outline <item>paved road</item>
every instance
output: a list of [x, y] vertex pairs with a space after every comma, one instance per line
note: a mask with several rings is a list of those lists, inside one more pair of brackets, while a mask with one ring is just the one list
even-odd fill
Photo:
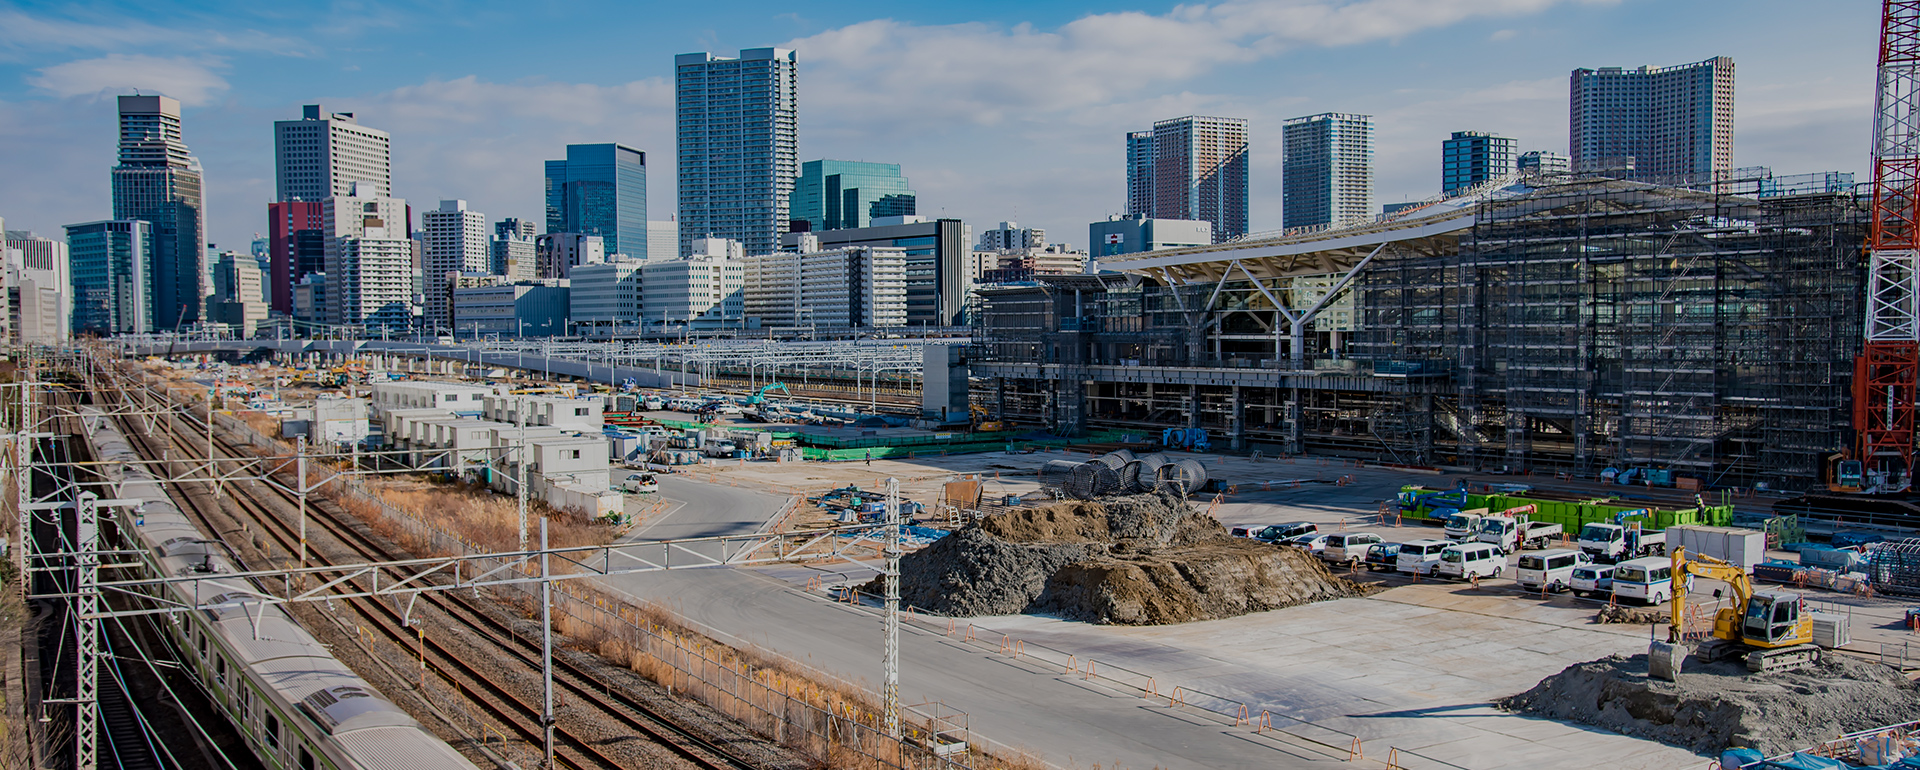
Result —
[[[1060, 766], [1127, 768], [1277, 768], [1346, 764], [1319, 752], [1151, 705], [1136, 693], [1110, 690], [1037, 664], [1014, 661], [963, 648], [939, 633], [909, 627], [902, 632], [902, 702], [938, 701], [968, 714], [970, 726], [981, 737], [1033, 752]], [[611, 577], [602, 581], [633, 596], [661, 602], [733, 642], [776, 651], [878, 691], [881, 677], [881, 622], [872, 612], [852, 609], [794, 589], [792, 585], [752, 570], [705, 569]], [[642, 540], [752, 533], [780, 508], [785, 498], [750, 490], [663, 476], [660, 494], [679, 503], [628, 537]]]

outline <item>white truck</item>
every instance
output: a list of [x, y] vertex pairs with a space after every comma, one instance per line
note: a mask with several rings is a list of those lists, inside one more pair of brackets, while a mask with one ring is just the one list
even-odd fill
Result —
[[1534, 550], [1544, 548], [1565, 533], [1561, 524], [1531, 521], [1528, 513], [1534, 507], [1530, 505], [1485, 518], [1476, 537], [1477, 541], [1497, 545], [1504, 554], [1511, 554], [1522, 549]]
[[1609, 563], [1614, 563], [1644, 556], [1665, 554], [1666, 533], [1662, 531], [1649, 531], [1636, 527], [1632, 528], [1616, 523], [1589, 523], [1582, 528], [1578, 540], [1580, 549], [1591, 557]]
[[702, 451], [707, 457], [718, 458], [727, 458], [734, 457], [736, 453], [736, 445], [730, 439], [718, 439], [716, 440], [709, 440], [701, 447]]
[[1458, 541], [1466, 541], [1474, 539], [1478, 532], [1482, 521], [1489, 512], [1489, 508], [1477, 508], [1457, 512], [1451, 515], [1444, 524], [1444, 534], [1447, 539]]

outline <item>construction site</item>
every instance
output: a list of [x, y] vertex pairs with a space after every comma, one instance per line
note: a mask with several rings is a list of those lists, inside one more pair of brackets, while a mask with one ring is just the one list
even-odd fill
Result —
[[1851, 376], [1861, 349], [1868, 203], [1849, 193], [1753, 198], [1607, 179], [1526, 179], [1369, 226], [1147, 255], [1104, 265], [1118, 273], [1039, 279], [1038, 285], [985, 291], [970, 363], [979, 383], [972, 397], [1006, 420], [1044, 424], [1054, 431], [1204, 429], [1213, 443], [1236, 450], [1325, 455], [1411, 466], [1596, 477], [1605, 469], [1654, 471], [1699, 485], [1805, 489], [1825, 482], [1827, 458], [1852, 444]]

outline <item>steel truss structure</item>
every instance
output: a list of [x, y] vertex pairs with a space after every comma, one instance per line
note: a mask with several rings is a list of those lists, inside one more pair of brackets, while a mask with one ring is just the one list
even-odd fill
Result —
[[[1044, 423], [1059, 430], [1206, 428], [1216, 446], [1330, 454], [1398, 464], [1594, 474], [1608, 467], [1650, 467], [1709, 483], [1804, 488], [1822, 481], [1825, 457], [1849, 447], [1855, 357], [1861, 353], [1866, 202], [1844, 193], [1755, 198], [1603, 179], [1531, 183], [1518, 195], [1489, 195], [1448, 221], [1468, 223], [1446, 234], [1412, 227], [1348, 232], [1326, 242], [1335, 255], [1315, 268], [1312, 243], [1285, 243], [1285, 254], [1216, 246], [1183, 259], [1212, 258], [1204, 267], [1145, 264], [1176, 257], [1146, 257], [1131, 275], [1064, 277], [985, 293], [971, 364], [987, 384], [973, 398], [1003, 419]], [[1312, 311], [1344, 284], [1354, 317], [1347, 331], [1311, 323]], [[1318, 268], [1325, 296], [1283, 294], [1282, 279]]]
[[1920, 3], [1913, 0], [1884, 0], [1879, 56], [1874, 129], [1872, 206], [1865, 339], [1865, 349], [1857, 363], [1854, 382], [1854, 424], [1858, 431], [1858, 457], [1882, 469], [1910, 475], [1915, 452], [1917, 403], [1920, 399]]

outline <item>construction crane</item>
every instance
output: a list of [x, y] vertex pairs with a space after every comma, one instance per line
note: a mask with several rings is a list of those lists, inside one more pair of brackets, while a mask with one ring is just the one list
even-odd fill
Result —
[[1671, 554], [1672, 568], [1671, 643], [1685, 643], [1686, 604], [1694, 576], [1724, 582], [1733, 595], [1731, 606], [1720, 608], [1714, 615], [1712, 632], [1692, 653], [1702, 662], [1713, 662], [1744, 654], [1749, 672], [1783, 671], [1811, 666], [1820, 660], [1822, 649], [1813, 643], [1812, 619], [1800, 594], [1784, 591], [1756, 591], [1744, 569], [1708, 555], [1686, 553], [1684, 548], [1674, 548]]
[[1873, 172], [1865, 343], [1854, 369], [1854, 421], [1858, 441], [1856, 457], [1875, 470], [1880, 483], [1868, 482], [1868, 490], [1891, 491], [1907, 485], [1915, 449], [1916, 405], [1920, 398], [1920, 261], [1920, 0], [1884, 0], [1877, 75], [1872, 156]]

